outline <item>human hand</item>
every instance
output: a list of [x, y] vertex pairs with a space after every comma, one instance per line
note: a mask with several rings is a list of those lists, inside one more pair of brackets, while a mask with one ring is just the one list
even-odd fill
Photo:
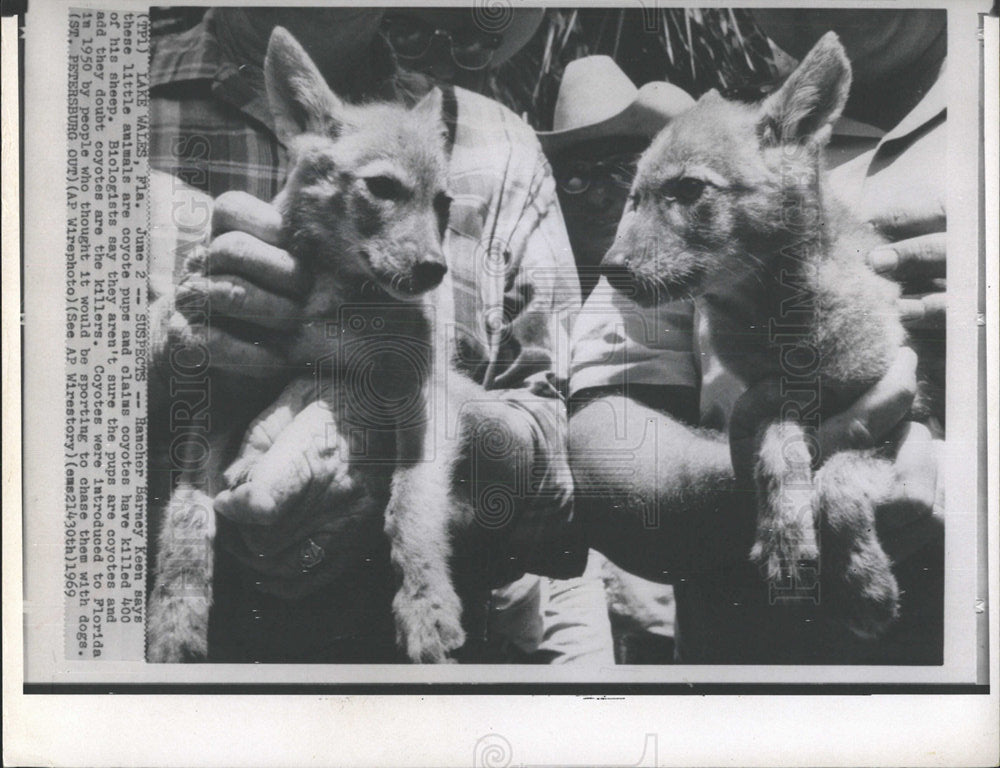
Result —
[[215, 496], [215, 509], [239, 534], [233, 545], [234, 555], [259, 575], [266, 590], [288, 597], [300, 596], [369, 558], [383, 542], [383, 514], [388, 492], [388, 479], [370, 467], [351, 467], [347, 439], [337, 423], [333, 407], [338, 395], [332, 383], [318, 388], [311, 378], [300, 377], [292, 381], [279, 396], [249, 427], [237, 460], [225, 473], [229, 488]]
[[307, 270], [281, 247], [282, 225], [281, 215], [274, 207], [243, 192], [228, 192], [215, 199], [212, 215], [212, 239], [208, 246], [195, 252], [184, 265], [185, 274], [174, 293], [175, 312], [170, 321], [170, 336], [207, 349], [209, 370], [231, 373], [241, 379], [272, 379], [287, 375], [287, 351], [297, 329], [302, 323], [303, 303], [308, 286]]
[[877, 531], [881, 544], [894, 562], [902, 562], [926, 543], [944, 524], [945, 485], [941, 468], [944, 452], [944, 441], [933, 438], [931, 431], [922, 423], [906, 421], [900, 424], [891, 437], [894, 450], [893, 457], [896, 485], [890, 498], [876, 509]]
[[[884, 377], [844, 411], [825, 419], [811, 435], [809, 447], [816, 461], [840, 451], [882, 448], [893, 458], [897, 483], [891, 498], [877, 510], [880, 539], [896, 560], [902, 559], [923, 541], [921, 533], [932, 514], [939, 519], [943, 511], [944, 488], [938, 468], [942, 443], [933, 439], [927, 426], [906, 420], [916, 392], [916, 355], [909, 347], [902, 347]], [[731, 454], [738, 487], [753, 487], [759, 429], [790, 405], [789, 394], [782, 394], [780, 381], [768, 378], [752, 386], [737, 400], [729, 425]]]
[[[815, 461], [841, 450], [870, 448], [880, 444], [904, 419], [912, 404], [916, 391], [916, 355], [910, 348], [902, 347], [884, 377], [843, 412], [824, 419], [811, 436], [810, 450]], [[752, 483], [759, 430], [782, 413], [805, 413], [807, 408], [816, 406], [805, 401], [797, 404], [792, 393], [783, 392], [780, 379], [768, 378], [756, 383], [747, 389], [735, 404], [729, 422], [730, 450], [738, 484]]]
[[946, 218], [943, 210], [934, 205], [924, 204], [919, 200], [911, 200], [904, 211], [895, 206], [874, 212], [871, 222], [890, 242], [871, 251], [868, 255], [869, 263], [875, 271], [897, 281], [903, 287], [903, 297], [899, 304], [903, 323], [910, 330], [944, 328], [946, 309], [945, 281], [946, 275]]

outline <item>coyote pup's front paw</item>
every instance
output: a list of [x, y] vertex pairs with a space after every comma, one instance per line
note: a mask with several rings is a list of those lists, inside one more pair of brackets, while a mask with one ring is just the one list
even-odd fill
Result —
[[418, 663], [442, 663], [449, 662], [448, 654], [462, 646], [465, 641], [465, 635], [461, 622], [462, 609], [460, 599], [452, 588], [434, 593], [426, 593], [418, 597], [406, 594], [404, 589], [397, 593], [393, 605], [397, 629], [397, 642], [406, 652], [411, 661]]
[[215, 498], [214, 504], [215, 510], [226, 516], [249, 515], [258, 520], [273, 519], [278, 505], [270, 488], [260, 482], [255, 482], [253, 478], [255, 468], [260, 458], [259, 454], [252, 454], [236, 460], [224, 473], [225, 489], [219, 492]]
[[769, 581], [778, 582], [789, 576], [794, 579], [798, 578], [800, 564], [816, 561], [819, 556], [814, 529], [803, 526], [790, 525], [775, 529], [759, 529], [757, 540], [750, 552], [750, 559], [758, 566]]
[[223, 475], [227, 490], [231, 490], [250, 481], [254, 468], [258, 462], [260, 457], [256, 452], [236, 459], [226, 470]]

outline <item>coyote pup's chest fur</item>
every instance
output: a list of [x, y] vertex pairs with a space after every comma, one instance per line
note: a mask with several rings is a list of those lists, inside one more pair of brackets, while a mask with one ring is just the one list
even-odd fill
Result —
[[822, 213], [824, 223], [817, 237], [783, 245], [769, 254], [771, 267], [732, 279], [724, 289], [707, 290], [699, 299], [699, 308], [706, 316], [713, 347], [727, 368], [747, 384], [782, 375], [799, 380], [812, 379], [823, 393], [823, 412], [828, 415], [842, 409], [884, 376], [905, 336], [897, 311], [898, 285], [871, 272], [863, 256], [884, 241], [869, 226], [856, 221], [846, 212], [827, 202]]

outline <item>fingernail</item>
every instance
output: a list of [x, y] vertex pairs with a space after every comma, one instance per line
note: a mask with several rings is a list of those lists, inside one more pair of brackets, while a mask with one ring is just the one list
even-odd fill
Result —
[[898, 266], [899, 260], [899, 254], [895, 249], [889, 248], [879, 248], [870, 252], [869, 257], [869, 261], [872, 267], [876, 272], [880, 273], [892, 271]]

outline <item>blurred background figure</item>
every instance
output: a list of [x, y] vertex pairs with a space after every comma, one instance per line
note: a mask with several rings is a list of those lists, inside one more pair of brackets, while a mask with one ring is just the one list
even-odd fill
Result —
[[436, 80], [483, 93], [490, 71], [505, 62], [524, 47], [541, 24], [545, 11], [541, 8], [500, 9], [494, 14], [487, 8], [477, 6], [453, 8], [391, 8], [386, 10], [381, 27], [382, 34], [392, 48], [401, 67], [426, 74]]

